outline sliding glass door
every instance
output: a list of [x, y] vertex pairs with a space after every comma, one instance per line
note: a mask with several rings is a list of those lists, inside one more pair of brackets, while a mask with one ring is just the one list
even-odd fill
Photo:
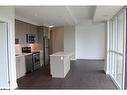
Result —
[[124, 60], [123, 62], [124, 58], [124, 44], [125, 40], [124, 42], [125, 37], [124, 39], [125, 32], [124, 27], [125, 21], [124, 17], [125, 19], [125, 11], [123, 11], [121, 12], [110, 20], [108, 24], [108, 47], [109, 45], [108, 50], [108, 60], [109, 58], [108, 63], [109, 61], [108, 66], [108, 71], [110, 75], [119, 88], [122, 89], [124, 88], [124, 84], [123, 86], [124, 83], [123, 78], [124, 78], [123, 73], [124, 75]]

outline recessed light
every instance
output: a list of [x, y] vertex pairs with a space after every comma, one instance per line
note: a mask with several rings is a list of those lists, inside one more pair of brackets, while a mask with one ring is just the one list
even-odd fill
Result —
[[49, 28], [53, 28], [54, 26], [55, 25], [50, 25]]

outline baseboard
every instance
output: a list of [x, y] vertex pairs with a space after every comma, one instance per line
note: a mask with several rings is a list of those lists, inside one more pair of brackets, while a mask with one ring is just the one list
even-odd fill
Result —
[[76, 61], [78, 59], [71, 59], [71, 61]]
[[78, 59], [76, 60], [81, 60], [92, 61], [104, 61], [104, 59]]

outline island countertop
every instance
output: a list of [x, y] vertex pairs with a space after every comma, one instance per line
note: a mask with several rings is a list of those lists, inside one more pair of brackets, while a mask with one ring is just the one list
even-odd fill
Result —
[[71, 56], [73, 54], [69, 52], [59, 51], [61, 52], [57, 52], [49, 56]]

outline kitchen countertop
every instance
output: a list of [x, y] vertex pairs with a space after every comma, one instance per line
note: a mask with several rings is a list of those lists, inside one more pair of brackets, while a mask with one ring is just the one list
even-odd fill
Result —
[[71, 56], [72, 54], [72, 53], [60, 51], [61, 52], [57, 52], [49, 56]]
[[34, 52], [43, 52], [43, 50], [33, 50], [35, 51], [31, 51]]
[[34, 51], [30, 52], [32, 53], [24, 53], [16, 54], [15, 57], [19, 57], [23, 56], [30, 55], [34, 52], [44, 52], [41, 50], [36, 50]]
[[33, 54], [31, 53], [20, 53], [22, 54], [17, 54], [14, 56], [19, 57], [29, 55]]

